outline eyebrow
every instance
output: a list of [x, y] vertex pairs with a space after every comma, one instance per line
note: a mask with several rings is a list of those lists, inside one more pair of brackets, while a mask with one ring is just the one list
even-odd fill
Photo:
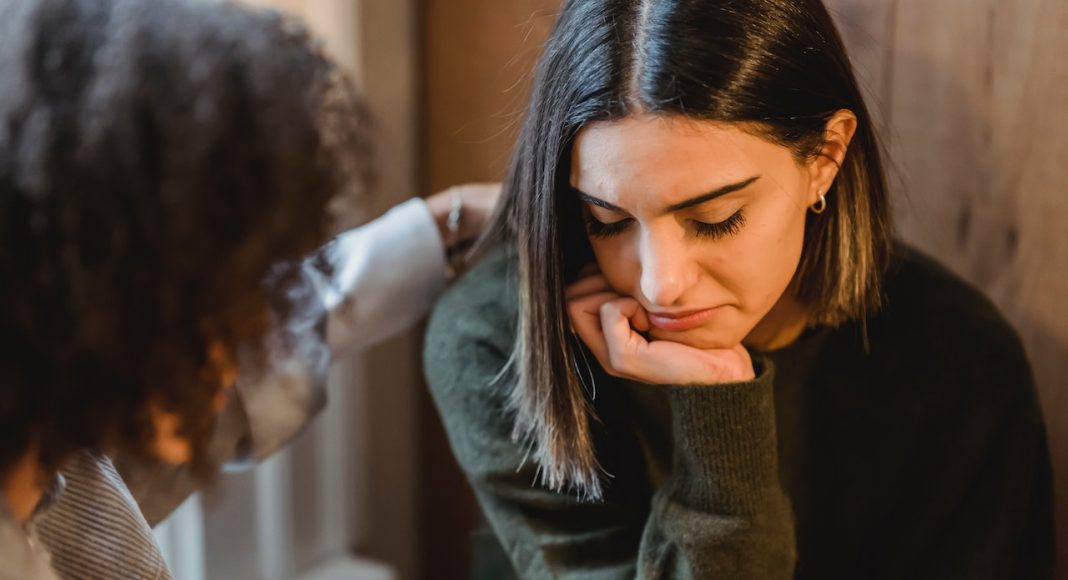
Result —
[[[760, 174], [739, 182], [723, 186], [715, 190], [669, 206], [663, 210], [663, 214], [672, 213], [691, 208], [717, 198], [743, 189], [760, 179]], [[578, 196], [580, 201], [618, 213], [628, 213], [627, 211], [615, 205], [585, 193], [573, 187]]]

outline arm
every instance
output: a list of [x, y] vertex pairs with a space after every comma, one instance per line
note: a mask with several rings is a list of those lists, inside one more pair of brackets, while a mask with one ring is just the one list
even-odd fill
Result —
[[[385, 340], [408, 329], [425, 316], [446, 285], [446, 245], [462, 244], [479, 234], [501, 191], [498, 184], [465, 184], [432, 195], [425, 201], [416, 197], [397, 206], [370, 223], [340, 235], [300, 265], [310, 312], [296, 317], [290, 328], [302, 326], [299, 348], [305, 351], [294, 357], [305, 363], [289, 369], [280, 368], [270, 380], [238, 381], [235, 402], [242, 410], [232, 413], [238, 423], [243, 417], [247, 427], [242, 449], [247, 457], [259, 461], [283, 447], [325, 404], [325, 370], [329, 361]], [[459, 218], [452, 228], [448, 224], [456, 200], [461, 200]], [[321, 319], [324, 315], [327, 351], [320, 353]], [[302, 375], [302, 366], [313, 369], [311, 379]], [[239, 424], [224, 431], [240, 431], [243, 425]]]
[[[341, 356], [356, 349], [381, 341], [406, 329], [425, 314], [445, 285], [444, 246], [434, 219], [424, 200], [411, 199], [364, 226], [345, 232], [301, 265], [304, 286], [300, 291], [316, 299], [303, 302], [295, 319], [302, 319], [300, 333], [308, 336], [298, 347], [326, 354], [321, 337], [321, 318], [326, 314], [326, 343], [330, 356]], [[321, 364], [317, 361], [306, 364], [281, 365], [262, 380], [240, 377], [218, 418], [210, 452], [215, 460], [235, 468], [246, 467], [275, 453], [295, 437], [326, 404]], [[115, 464], [151, 526], [161, 521], [202, 485], [184, 467], [115, 457]], [[317, 262], [325, 259], [334, 271], [332, 278], [325, 275]]]
[[[492, 298], [482, 300], [484, 281], [474, 281], [451, 292], [435, 311], [428, 334], [425, 356], [429, 384], [455, 453], [485, 513], [522, 578], [792, 578], [794, 555], [792, 519], [785, 497], [778, 483], [771, 368], [762, 366], [753, 381], [711, 386], [642, 387], [666, 389], [671, 403], [675, 456], [672, 474], [650, 498], [641, 449], [619, 413], [603, 412], [598, 457], [609, 474], [604, 502], [584, 502], [534, 484], [536, 468], [510, 436], [512, 426], [507, 409], [509, 380], [493, 381], [511, 351], [512, 334], [507, 327], [515, 315], [494, 307]], [[607, 380], [599, 389], [598, 407], [611, 404], [612, 394], [620, 385]]]
[[[327, 262], [334, 273], [327, 279], [319, 279], [320, 293], [328, 313], [327, 340], [334, 357], [380, 342], [409, 328], [425, 316], [446, 285], [446, 255], [464, 246], [480, 234], [500, 194], [500, 184], [464, 184], [436, 193], [425, 200], [414, 198], [395, 207], [382, 217], [364, 226], [341, 234], [314, 259]], [[305, 268], [312, 277], [318, 271], [310, 264]]]
[[276, 366], [262, 378], [242, 377], [236, 384], [234, 396], [220, 417], [216, 446], [220, 458], [232, 464], [263, 460], [286, 445], [325, 405], [325, 373], [330, 362], [353, 351], [384, 340], [403, 331], [424, 316], [445, 285], [444, 246], [434, 217], [423, 200], [416, 198], [403, 203], [368, 224], [343, 233], [300, 264], [301, 286], [289, 291], [300, 296], [285, 329], [297, 338], [271, 357]]
[[[293, 358], [293, 364], [279, 364], [269, 376], [259, 378], [241, 377], [218, 419], [210, 453], [215, 460], [237, 469], [268, 457], [283, 447], [325, 406], [324, 376], [326, 364], [332, 359], [384, 340], [411, 327], [426, 314], [445, 286], [445, 239], [459, 244], [478, 234], [500, 191], [499, 184], [468, 184], [438, 193], [425, 200], [410, 199], [369, 223], [344, 233], [300, 264], [305, 297], [289, 327], [300, 333], [299, 353], [280, 353], [275, 359]], [[116, 456], [115, 463], [151, 525], [164, 519], [201, 485], [182, 466], [137, 462]], [[463, 216], [455, 233], [446, 226], [455, 194], [463, 198]], [[326, 316], [326, 344], [324, 349], [321, 324]]]
[[[395, 207], [373, 222], [342, 234], [322, 250], [323, 257], [335, 271], [330, 280], [321, 280], [320, 294], [328, 311], [327, 340], [333, 355], [338, 356], [380, 342], [409, 328], [425, 315], [445, 287], [446, 279], [445, 247], [436, 219], [427, 203], [415, 197]], [[319, 276], [318, 271], [308, 266], [312, 275]]]
[[642, 552], [641, 577], [761, 579], [793, 579], [796, 558], [792, 511], [779, 482], [773, 391], [773, 371], [769, 363], [760, 366], [755, 380], [728, 384], [674, 386], [669, 388], [675, 449], [672, 474], [653, 499], [653, 516], [646, 526]]

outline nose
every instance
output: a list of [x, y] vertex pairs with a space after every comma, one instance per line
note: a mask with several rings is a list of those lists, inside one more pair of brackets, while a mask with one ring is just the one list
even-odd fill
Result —
[[669, 307], [678, 303], [695, 279], [696, 267], [689, 259], [682, 240], [674, 240], [672, 235], [656, 234], [651, 232], [642, 236], [640, 241], [639, 256], [641, 268], [640, 288], [643, 295], [651, 306]]

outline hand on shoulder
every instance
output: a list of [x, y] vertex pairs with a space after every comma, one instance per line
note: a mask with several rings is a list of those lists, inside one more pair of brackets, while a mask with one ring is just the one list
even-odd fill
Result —
[[469, 183], [454, 186], [427, 197], [426, 201], [437, 224], [445, 246], [451, 247], [471, 242], [480, 235], [485, 227], [501, 193], [501, 183]]

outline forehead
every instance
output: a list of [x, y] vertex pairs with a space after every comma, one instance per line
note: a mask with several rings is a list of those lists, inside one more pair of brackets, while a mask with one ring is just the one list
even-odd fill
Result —
[[614, 199], [632, 192], [648, 195], [652, 193], [664, 201], [701, 193], [760, 174], [773, 174], [785, 162], [793, 164], [793, 157], [787, 148], [769, 142], [748, 132], [739, 124], [695, 120], [673, 116], [638, 115], [616, 120], [591, 123], [580, 130], [572, 150], [571, 184], [583, 192], [606, 199]]

